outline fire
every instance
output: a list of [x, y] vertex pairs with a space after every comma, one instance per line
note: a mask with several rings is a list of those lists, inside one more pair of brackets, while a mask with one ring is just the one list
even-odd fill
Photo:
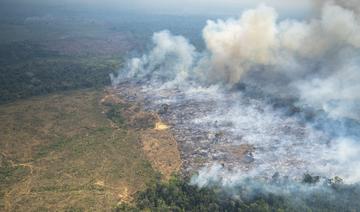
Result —
[[165, 124], [160, 121], [156, 123], [155, 126], [155, 130], [165, 130], [169, 128], [169, 126]]

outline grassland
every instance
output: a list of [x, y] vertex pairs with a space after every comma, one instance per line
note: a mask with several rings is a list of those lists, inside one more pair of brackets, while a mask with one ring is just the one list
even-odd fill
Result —
[[144, 189], [148, 183], [152, 184], [160, 175], [144, 152], [141, 138], [145, 129], [138, 129], [124, 125], [117, 125], [106, 116], [108, 109], [101, 102], [103, 91], [85, 90], [66, 92], [22, 100], [0, 106], [0, 211], [108, 211], [115, 207], [119, 202], [129, 201], [133, 193]]

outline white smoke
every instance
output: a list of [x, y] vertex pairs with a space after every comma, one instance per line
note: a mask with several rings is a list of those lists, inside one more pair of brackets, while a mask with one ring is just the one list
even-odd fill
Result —
[[352, 10], [359, 14], [360, 10], [360, 5], [358, 1], [356, 0], [314, 0], [316, 9], [317, 8], [321, 8], [320, 9], [324, 6], [323, 5], [330, 3], [329, 2], [340, 6], [349, 10]]
[[[139, 58], [135, 58], [130, 61], [127, 67], [128, 76], [135, 77], [165, 78], [169, 81], [185, 81], [190, 76], [209, 83], [220, 83], [235, 84], [243, 80], [253, 70], [264, 70], [264, 74], [267, 74], [267, 81], [261, 82], [265, 87], [281, 79], [274, 78], [273, 73], [288, 78], [288, 81], [280, 82], [290, 90], [295, 88], [302, 100], [306, 103], [335, 115], [343, 115], [350, 118], [359, 118], [358, 107], [360, 97], [356, 94], [359, 87], [357, 83], [360, 79], [359, 66], [356, 62], [360, 46], [360, 19], [357, 13], [333, 2], [324, 2], [319, 18], [307, 21], [287, 20], [279, 22], [277, 12], [272, 8], [264, 5], [252, 10], [245, 11], [239, 19], [209, 21], [202, 32], [207, 49], [198, 58], [194, 47], [184, 38], [180, 36], [174, 36], [166, 31], [155, 33], [153, 37], [154, 47], [150, 53]], [[354, 58], [350, 68], [348, 64], [350, 58]], [[118, 78], [113, 78], [113, 82], [117, 83]]]
[[[173, 36], [167, 31], [163, 31], [154, 34], [152, 39], [154, 46], [150, 53], [139, 58], [134, 58], [129, 61], [125, 71], [127, 77], [134, 78], [144, 78], [163, 79], [169, 81], [177, 80], [182, 81], [186, 79], [194, 61], [195, 55], [195, 49], [183, 36]], [[118, 84], [124, 76], [120, 74], [118, 77], [111, 76], [113, 84]]]
[[[324, 112], [333, 119], [342, 119], [347, 118], [360, 121], [360, 25], [359, 4], [356, 0], [350, 1], [319, 1], [320, 5], [319, 14], [314, 18], [302, 21], [296, 20], [278, 20], [278, 15], [274, 9], [265, 5], [246, 11], [237, 19], [209, 21], [203, 30], [203, 36], [206, 47], [205, 51], [200, 53], [184, 38], [180, 36], [175, 36], [166, 31], [154, 34], [153, 39], [154, 47], [150, 53], [139, 58], [135, 58], [130, 61], [124, 72], [128, 77], [158, 82], [163, 82], [170, 86], [189, 82], [213, 84], [224, 84], [232, 86], [238, 83], [252, 83], [273, 95], [280, 95], [279, 91], [283, 92], [288, 96], [298, 99], [298, 105], [307, 106]], [[314, 167], [314, 171], [342, 176], [349, 182], [360, 182], [360, 172], [350, 170], [360, 170], [360, 160], [357, 156], [360, 152], [359, 138], [349, 138], [345, 136], [341, 138], [336, 138], [330, 148], [319, 150], [319, 157], [336, 162], [327, 165]], [[200, 173], [194, 183], [204, 187], [209, 181], [219, 181], [219, 179], [234, 180], [231, 176], [239, 176], [238, 172], [234, 175], [224, 172], [220, 166], [217, 165]], [[112, 77], [114, 85], [122, 80], [123, 74], [116, 77]], [[231, 178], [221, 178], [220, 175], [229, 175]]]
[[340, 67], [328, 76], [322, 78], [318, 77], [314, 77], [308, 80], [294, 82], [296, 87], [300, 90], [301, 98], [302, 102], [315, 107], [320, 108], [328, 113], [332, 117], [336, 119], [338, 117], [345, 117], [360, 120], [360, 93], [357, 91], [360, 91], [360, 66], [358, 57], [354, 58], [350, 54], [350, 58], [345, 60], [343, 66]]
[[341, 176], [345, 179], [347, 183], [358, 183], [360, 180], [360, 162], [359, 158], [360, 150], [359, 141], [349, 138], [341, 138], [332, 142], [332, 148], [328, 155], [324, 155], [324, 159], [334, 162], [333, 163], [329, 163], [325, 166], [322, 167], [326, 172], [331, 174], [334, 176]]
[[224, 80], [230, 83], [236, 83], [240, 81], [242, 75], [249, 70], [255, 65], [268, 65], [273, 64], [275, 59], [274, 50], [277, 48], [278, 44], [276, 37], [277, 33], [276, 23], [277, 15], [274, 9], [263, 5], [256, 8], [258, 9], [245, 11], [239, 20], [231, 19], [225, 21], [219, 20], [217, 22], [209, 21], [203, 31], [203, 35], [208, 51], [210, 54], [210, 69], [212, 76], [217, 80]]

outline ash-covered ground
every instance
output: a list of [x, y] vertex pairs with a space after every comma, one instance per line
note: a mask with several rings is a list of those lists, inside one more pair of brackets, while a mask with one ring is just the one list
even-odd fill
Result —
[[[308, 173], [328, 177], [340, 176], [346, 179], [350, 179], [348, 175], [349, 171], [345, 170], [338, 158], [333, 158], [339, 155], [336, 137], [315, 125], [304, 121], [304, 113], [285, 101], [282, 107], [278, 106], [279, 99], [276, 104], [263, 96], [250, 94], [244, 89], [223, 89], [218, 86], [212, 86], [205, 88], [197, 86], [178, 87], [158, 86], [158, 82], [146, 84], [133, 82], [120, 83], [116, 88], [117, 93], [128, 100], [142, 104], [145, 110], [157, 112], [170, 127], [179, 145], [183, 162], [182, 172], [188, 176], [200, 171], [210, 174], [215, 166], [217, 171], [221, 170], [227, 173], [232, 173], [232, 177], [245, 176], [266, 179], [270, 179], [274, 176], [279, 176], [296, 180], [301, 180], [304, 174]], [[289, 107], [294, 112], [289, 113]]]
[[112, 82], [121, 94], [134, 101], [144, 102], [145, 109], [159, 112], [161, 116], [172, 128], [181, 149], [184, 162], [183, 171], [189, 174], [198, 172], [193, 182], [201, 186], [215, 180], [224, 183], [241, 182], [244, 177], [265, 179], [278, 178], [300, 180], [305, 173], [325, 178], [341, 177], [347, 184], [360, 183], [360, 83], [360, 42], [359, 38], [360, 26], [360, 11], [357, 2], [347, 3], [343, 1], [323, 1], [315, 8], [316, 14], [303, 20], [281, 19], [275, 9], [264, 5], [244, 11], [238, 19], [231, 18], [224, 20], [208, 21], [202, 32], [205, 48], [199, 50], [184, 37], [165, 30], [154, 34], [152, 38], [153, 48], [147, 53], [129, 60], [116, 76], [112, 75]]

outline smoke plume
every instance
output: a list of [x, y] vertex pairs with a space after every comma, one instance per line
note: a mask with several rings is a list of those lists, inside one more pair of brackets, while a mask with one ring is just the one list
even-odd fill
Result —
[[[208, 21], [203, 30], [203, 37], [206, 47], [205, 51], [199, 52], [183, 37], [173, 35], [167, 31], [155, 33], [153, 37], [154, 48], [146, 55], [131, 60], [118, 76], [111, 76], [114, 84], [129, 78], [156, 85], [183, 87], [187, 85], [206, 86], [217, 85], [222, 86], [227, 89], [236, 87], [241, 84], [245, 84], [250, 88], [259, 89], [266, 96], [273, 96], [288, 99], [293, 99], [294, 106], [301, 108], [309, 108], [320, 116], [305, 125], [315, 131], [319, 130], [326, 135], [328, 143], [319, 145], [317, 151], [310, 151], [308, 156], [314, 158], [312, 171], [333, 176], [340, 176], [350, 183], [360, 182], [360, 172], [355, 170], [360, 170], [360, 147], [358, 134], [349, 133], [349, 126], [358, 131], [360, 115], [360, 4], [356, 1], [320, 1], [316, 1], [318, 14], [306, 20], [279, 20], [276, 10], [265, 5], [244, 12], [239, 18], [226, 20]], [[208, 181], [215, 180], [236, 181], [238, 174], [223, 172], [222, 168], [217, 165], [200, 173], [194, 183], [204, 187]], [[315, 138], [305, 137], [305, 142], [316, 142]], [[229, 177], [219, 178], [221, 172]], [[316, 164], [316, 158], [321, 158], [320, 162]]]

